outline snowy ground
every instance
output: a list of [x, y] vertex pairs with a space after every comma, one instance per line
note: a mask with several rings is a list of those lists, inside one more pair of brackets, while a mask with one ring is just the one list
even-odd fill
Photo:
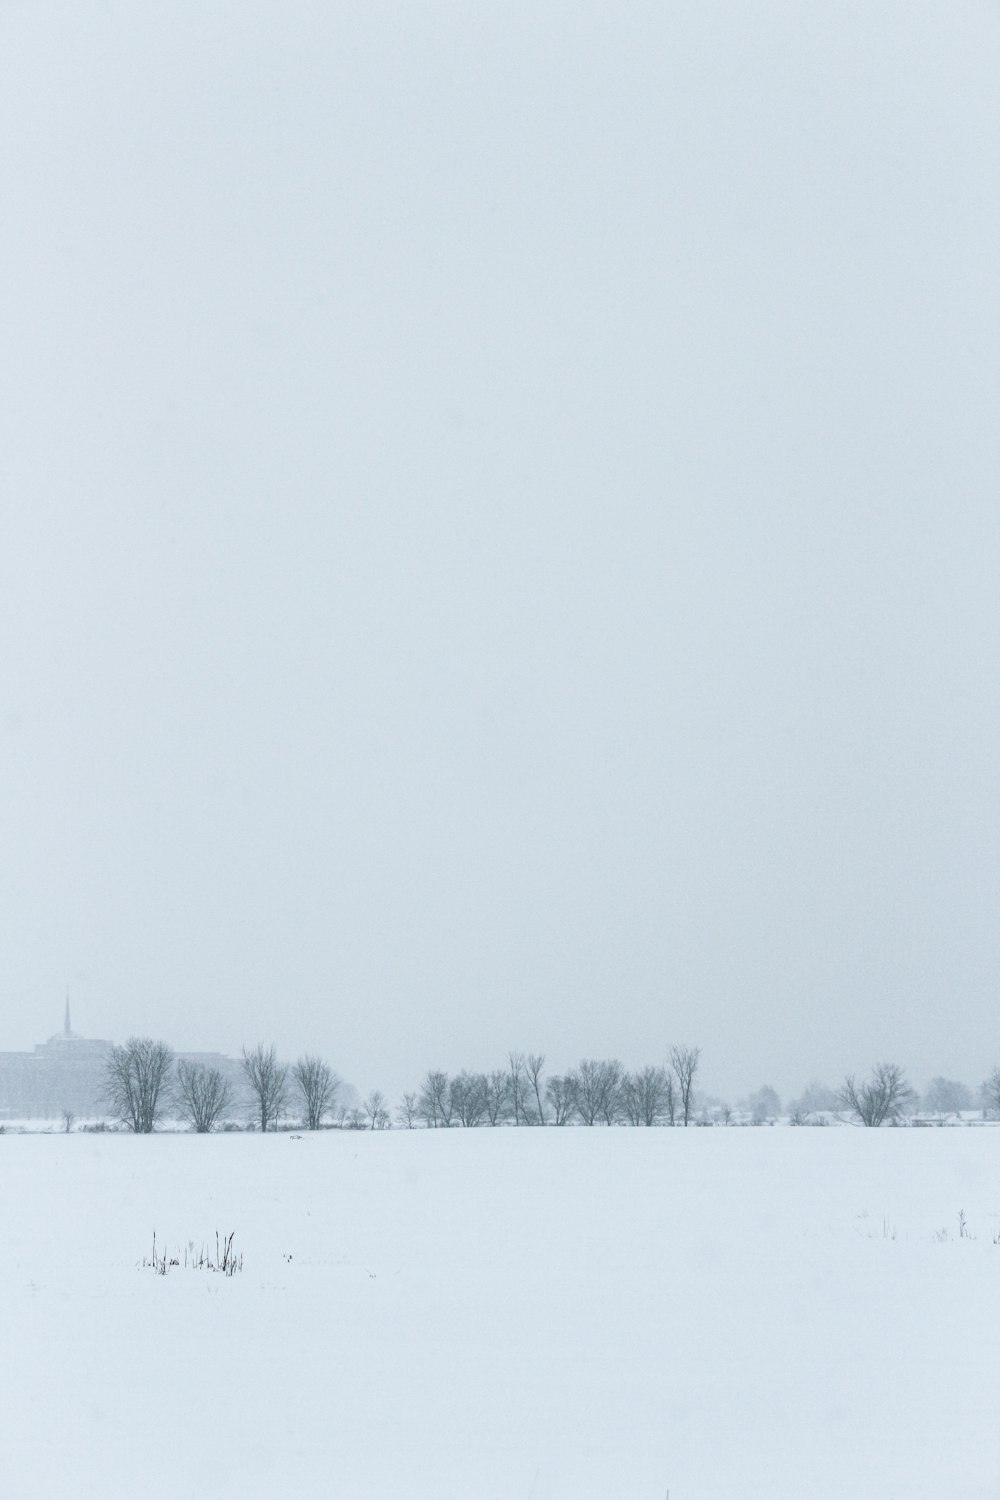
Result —
[[[0, 1139], [0, 1492], [14, 1500], [340, 1497], [350, 1500], [665, 1500], [847, 1500], [1000, 1496], [1000, 1172], [1000, 1130], [502, 1130], [305, 1136], [7, 1136]], [[235, 1230], [245, 1269], [232, 1279], [180, 1267], [162, 1278], [139, 1266], [155, 1230], [173, 1248]]]

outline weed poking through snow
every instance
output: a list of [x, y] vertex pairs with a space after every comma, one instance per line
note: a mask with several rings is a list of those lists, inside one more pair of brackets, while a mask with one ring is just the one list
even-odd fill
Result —
[[141, 1264], [142, 1269], [151, 1269], [156, 1275], [165, 1276], [171, 1268], [180, 1267], [217, 1273], [230, 1277], [243, 1269], [243, 1255], [235, 1251], [233, 1246], [235, 1231], [222, 1238], [216, 1230], [214, 1258], [210, 1248], [203, 1244], [197, 1249], [193, 1240], [189, 1241], [182, 1258], [180, 1249], [168, 1254], [166, 1248], [158, 1251], [154, 1229], [151, 1257], [143, 1257]]

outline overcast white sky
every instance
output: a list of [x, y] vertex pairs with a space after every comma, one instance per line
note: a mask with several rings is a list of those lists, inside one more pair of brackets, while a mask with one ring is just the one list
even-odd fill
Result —
[[0, 1049], [26, 1047], [58, 1028], [67, 985], [80, 1032], [119, 1040], [133, 1030], [227, 1052], [261, 1039], [325, 1053], [346, 1078], [397, 1095], [428, 1068], [492, 1067], [511, 1045], [546, 1052], [554, 1069], [589, 1055], [660, 1061], [672, 1040], [702, 1045], [704, 1087], [731, 1097], [769, 1081], [784, 1095], [883, 1058], [976, 1083], [999, 1058], [1000, 416], [1000, 11], [995, 3], [420, 3], [0, 3]]

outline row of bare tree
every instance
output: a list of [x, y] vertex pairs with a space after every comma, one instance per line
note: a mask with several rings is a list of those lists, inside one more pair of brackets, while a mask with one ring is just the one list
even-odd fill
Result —
[[[689, 1125], [693, 1114], [693, 1088], [700, 1057], [699, 1048], [672, 1047], [669, 1066], [655, 1065], [630, 1073], [616, 1060], [585, 1060], [575, 1069], [543, 1079], [544, 1055], [510, 1052], [506, 1067], [487, 1073], [463, 1072], [451, 1078], [441, 1070], [428, 1071], [418, 1092], [405, 1094], [397, 1112], [397, 1121], [408, 1129], [422, 1125], [431, 1128], [513, 1125]], [[789, 1111], [793, 1123], [804, 1124], [814, 1111], [839, 1113], [868, 1128], [900, 1123], [913, 1112], [918, 1099], [899, 1064], [880, 1063], [865, 1080], [849, 1074], [838, 1091], [814, 1086]], [[971, 1107], [971, 1091], [935, 1078], [924, 1097], [925, 1108], [955, 1109]], [[747, 1102], [755, 1120], [777, 1117], [781, 1104], [772, 1088], [764, 1088]], [[995, 1067], [981, 1089], [986, 1110], [1000, 1117], [1000, 1067]], [[715, 1113], [728, 1124], [734, 1112], [725, 1104]]]
[[[921, 1100], [908, 1082], [903, 1071], [897, 1064], [877, 1064], [868, 1079], [858, 1082], [854, 1076], [848, 1076], [838, 1094], [838, 1102], [861, 1124], [874, 1127], [898, 1122], [921, 1105], [927, 1111], [941, 1113], [957, 1113], [975, 1106], [972, 1091], [965, 1085], [940, 1077], [933, 1079]], [[1000, 1066], [996, 1066], [978, 1091], [985, 1111], [1000, 1117]]]
[[[856, 1123], [871, 1127], [899, 1123], [920, 1115], [958, 1115], [981, 1107], [986, 1115], [1000, 1116], [1000, 1066], [995, 1067], [977, 1091], [959, 1081], [938, 1076], [930, 1080], [922, 1095], [911, 1087], [902, 1068], [897, 1064], [880, 1063], [873, 1068], [868, 1078], [859, 1080], [855, 1075], [848, 1075], [839, 1089], [832, 1089], [815, 1082], [811, 1083], [800, 1098], [789, 1102], [786, 1112], [792, 1124], [826, 1123], [823, 1117], [830, 1114], [847, 1115]], [[775, 1119], [781, 1114], [780, 1102], [773, 1089], [766, 1086], [739, 1103], [741, 1108], [752, 1114], [755, 1124]]]
[[[158, 1118], [169, 1112], [188, 1121], [197, 1133], [208, 1133], [228, 1114], [234, 1103], [232, 1084], [218, 1069], [176, 1057], [168, 1044], [145, 1037], [131, 1037], [124, 1045], [112, 1047], [105, 1069], [106, 1096], [115, 1114], [135, 1133], [151, 1133]], [[340, 1081], [325, 1061], [309, 1054], [290, 1066], [279, 1061], [274, 1047], [260, 1044], [251, 1050], [243, 1048], [241, 1068], [261, 1131], [274, 1127], [281, 1114], [293, 1103], [299, 1106], [305, 1128], [317, 1130], [334, 1109]]]
[[583, 1060], [575, 1069], [544, 1079], [545, 1055], [511, 1051], [505, 1067], [486, 1073], [463, 1072], [452, 1077], [440, 1069], [427, 1072], [418, 1093], [405, 1093], [396, 1115], [400, 1124], [411, 1129], [419, 1125], [431, 1128], [494, 1126], [505, 1124], [564, 1126], [578, 1121], [586, 1126], [624, 1124], [639, 1126], [689, 1124], [692, 1118], [694, 1082], [700, 1059], [700, 1048], [679, 1046], [670, 1048], [669, 1065], [651, 1065], [634, 1072], [627, 1071], [617, 1059]]
[[[669, 1049], [669, 1063], [628, 1072], [617, 1059], [585, 1060], [564, 1074], [544, 1077], [545, 1055], [511, 1051], [505, 1067], [486, 1073], [428, 1071], [418, 1092], [404, 1094], [396, 1116], [402, 1126], [436, 1128], [512, 1125], [689, 1125], [693, 1116], [695, 1079], [701, 1055], [697, 1047], [675, 1046]], [[232, 1084], [218, 1069], [176, 1057], [167, 1043], [134, 1036], [123, 1045], [112, 1048], [106, 1068], [106, 1095], [116, 1115], [135, 1133], [151, 1133], [158, 1118], [168, 1113], [188, 1121], [196, 1132], [209, 1132], [231, 1113], [235, 1103]], [[242, 1051], [241, 1070], [257, 1124], [266, 1132], [293, 1109], [307, 1130], [316, 1130], [334, 1117], [341, 1083], [328, 1063], [309, 1054], [290, 1065], [279, 1061], [275, 1047], [260, 1045]], [[860, 1125], [875, 1127], [899, 1122], [913, 1106], [915, 1095], [898, 1064], [878, 1064], [867, 1079], [846, 1078], [841, 1089], [813, 1107], [845, 1109]], [[358, 1129], [386, 1129], [392, 1124], [384, 1094], [374, 1089], [359, 1108], [339, 1110], [339, 1123]], [[984, 1107], [1000, 1116], [1000, 1065], [981, 1086]], [[759, 1092], [771, 1096], [777, 1113], [778, 1098], [770, 1088]], [[806, 1098], [791, 1111], [802, 1115]]]

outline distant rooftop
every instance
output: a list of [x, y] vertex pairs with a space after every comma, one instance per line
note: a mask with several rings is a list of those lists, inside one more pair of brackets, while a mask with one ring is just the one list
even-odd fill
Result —
[[44, 1043], [36, 1044], [35, 1053], [45, 1053], [54, 1048], [58, 1050], [67, 1047], [84, 1050], [91, 1050], [95, 1048], [105, 1049], [112, 1044], [106, 1042], [84, 1037], [72, 1029], [71, 1025], [69, 996], [66, 996], [63, 1030], [51, 1036]]
[[48, 1044], [66, 1042], [71, 1042], [85, 1040], [71, 1029], [70, 1018], [70, 1003], [68, 992], [65, 1003], [64, 1025], [62, 1031], [48, 1038]]

